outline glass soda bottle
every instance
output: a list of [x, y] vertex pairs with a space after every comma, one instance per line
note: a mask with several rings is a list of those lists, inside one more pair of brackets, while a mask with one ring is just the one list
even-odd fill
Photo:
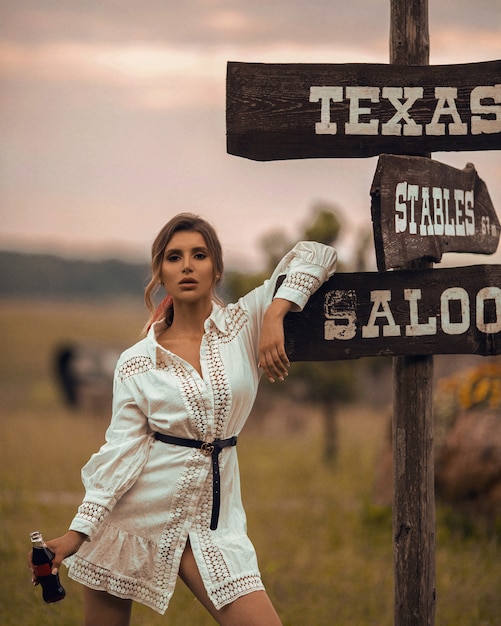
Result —
[[35, 531], [30, 534], [32, 545], [32, 557], [33, 569], [37, 579], [42, 589], [42, 595], [45, 602], [52, 603], [62, 600], [65, 596], [65, 591], [60, 582], [58, 574], [52, 574], [52, 561], [54, 554], [47, 546], [44, 541], [41, 532]]

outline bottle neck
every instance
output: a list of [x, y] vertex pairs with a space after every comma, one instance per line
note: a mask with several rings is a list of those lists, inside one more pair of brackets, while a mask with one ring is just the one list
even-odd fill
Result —
[[43, 539], [42, 535], [39, 531], [35, 531], [30, 534], [31, 541], [34, 548], [41, 548], [45, 547], [45, 543]]

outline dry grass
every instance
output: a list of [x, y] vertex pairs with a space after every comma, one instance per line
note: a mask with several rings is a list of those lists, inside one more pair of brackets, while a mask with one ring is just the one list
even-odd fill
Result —
[[[321, 422], [315, 412], [309, 412], [301, 429], [283, 437], [256, 420], [244, 433], [239, 444], [243, 494], [248, 517], [250, 535], [256, 545], [265, 584], [286, 626], [390, 626], [393, 622], [393, 568], [390, 512], [375, 506], [372, 499], [373, 476], [387, 416], [349, 406], [340, 412], [340, 452], [338, 462], [330, 468], [322, 462]], [[68, 337], [128, 344], [136, 340], [144, 318], [141, 309], [105, 304], [98, 306], [71, 304], [24, 306], [6, 302], [0, 306], [1, 339], [4, 357], [0, 372], [3, 430], [0, 460], [0, 513], [2, 521], [0, 552], [3, 572], [0, 596], [0, 623], [4, 626], [75, 626], [82, 623], [81, 590], [62, 573], [68, 597], [57, 605], [44, 605], [39, 590], [31, 587], [25, 557], [29, 548], [29, 531], [39, 528], [48, 538], [63, 533], [81, 497], [79, 469], [101, 442], [107, 421], [88, 414], [74, 415], [61, 406], [48, 365], [53, 344]], [[500, 622], [501, 550], [497, 539], [479, 530], [466, 529], [458, 517], [439, 507], [437, 526], [437, 626], [498, 626]], [[138, 605], [134, 610], [133, 625], [209, 626], [212, 622], [180, 583], [166, 617]]]

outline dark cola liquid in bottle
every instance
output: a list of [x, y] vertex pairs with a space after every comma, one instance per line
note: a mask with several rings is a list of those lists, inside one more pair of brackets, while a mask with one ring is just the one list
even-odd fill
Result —
[[33, 568], [38, 581], [42, 589], [42, 595], [45, 602], [52, 603], [62, 600], [65, 596], [65, 591], [60, 582], [58, 574], [52, 574], [52, 561], [54, 554], [46, 545], [40, 532], [36, 531], [30, 534], [32, 545], [32, 558]]

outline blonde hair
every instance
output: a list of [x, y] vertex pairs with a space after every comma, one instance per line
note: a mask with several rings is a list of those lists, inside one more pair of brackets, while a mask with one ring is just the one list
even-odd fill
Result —
[[[224, 268], [221, 244], [213, 226], [204, 219], [194, 213], [180, 213], [167, 222], [158, 234], [153, 242], [151, 250], [151, 278], [144, 291], [144, 301], [150, 313], [150, 317], [146, 325], [145, 330], [149, 328], [153, 322], [163, 317], [168, 325], [172, 324], [173, 314], [172, 301], [167, 299], [162, 300], [165, 310], [158, 310], [153, 301], [155, 295], [159, 288], [164, 252], [166, 247], [175, 233], [182, 231], [194, 231], [200, 233], [204, 238], [213, 266], [214, 287], [220, 282]], [[216, 301], [221, 302], [214, 292], [213, 296]]]

